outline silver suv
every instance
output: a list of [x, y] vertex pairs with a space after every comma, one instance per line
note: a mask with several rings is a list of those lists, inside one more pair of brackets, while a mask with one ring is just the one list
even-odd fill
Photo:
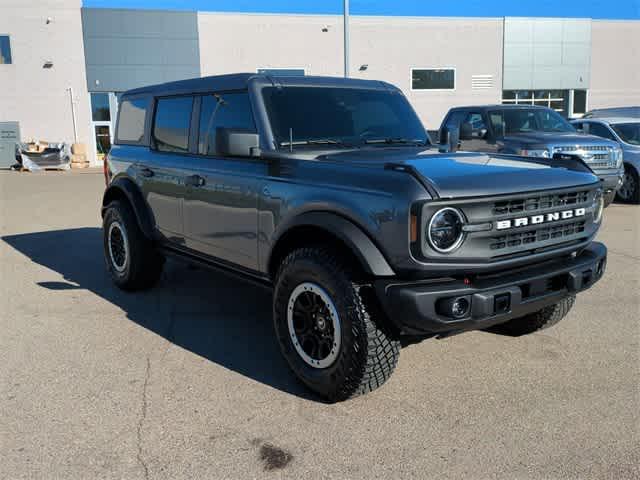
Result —
[[617, 192], [617, 199], [624, 202], [638, 204], [640, 203], [640, 185], [639, 181], [640, 163], [640, 118], [624, 117], [593, 117], [573, 121], [572, 123], [578, 131], [609, 139], [619, 143], [623, 151], [624, 173], [623, 184]]

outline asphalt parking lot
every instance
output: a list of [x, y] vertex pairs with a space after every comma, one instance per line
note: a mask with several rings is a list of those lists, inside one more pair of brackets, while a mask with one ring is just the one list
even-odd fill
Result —
[[604, 227], [598, 238], [609, 246], [608, 272], [601, 282], [580, 297], [572, 313], [555, 328], [517, 339], [477, 331], [441, 340], [429, 340], [404, 348], [395, 374], [383, 388], [370, 395], [335, 405], [324, 404], [301, 388], [280, 357], [272, 330], [269, 293], [213, 273], [170, 262], [157, 289], [140, 294], [126, 294], [113, 287], [103, 267], [99, 205], [104, 186], [101, 174], [0, 172], [0, 478], [459, 478], [614, 478], [640, 478], [640, 206], [614, 205], [606, 210]]

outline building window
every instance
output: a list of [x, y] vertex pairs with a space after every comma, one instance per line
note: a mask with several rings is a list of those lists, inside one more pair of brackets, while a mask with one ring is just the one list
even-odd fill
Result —
[[547, 107], [562, 113], [566, 113], [566, 105], [569, 94], [569, 90], [503, 90], [502, 104], [525, 104], [543, 106]]
[[11, 50], [10, 41], [10, 37], [7, 35], [0, 35], [0, 64], [11, 64], [12, 62]]
[[157, 105], [153, 134], [157, 150], [169, 152], [187, 153], [189, 149], [189, 141], [190, 127], [193, 105], [193, 97], [175, 97], [159, 99]]
[[449, 68], [444, 69], [411, 69], [411, 90], [455, 90], [455, 69]]
[[92, 118], [94, 122], [98, 122], [102, 121], [109, 122], [111, 119], [110, 113], [109, 94], [107, 93], [91, 93], [91, 98]]
[[573, 115], [584, 115], [587, 110], [587, 90], [574, 90], [573, 109]]
[[261, 74], [279, 76], [305, 76], [305, 69], [298, 69], [276, 68], [259, 68], [256, 73]]

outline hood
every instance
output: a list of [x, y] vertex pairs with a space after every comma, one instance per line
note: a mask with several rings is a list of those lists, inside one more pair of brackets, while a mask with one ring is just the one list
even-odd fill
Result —
[[385, 166], [391, 165], [408, 167], [425, 183], [432, 187], [441, 198], [465, 198], [567, 188], [592, 184], [598, 182], [598, 178], [583, 167], [583, 171], [571, 170], [565, 166], [553, 165], [552, 161], [512, 156], [471, 153], [441, 154], [434, 150], [406, 148], [386, 148], [366, 149], [323, 155], [319, 157], [334, 161], [347, 161], [355, 164]]
[[616, 146], [616, 143], [604, 138], [591, 135], [572, 132], [554, 132], [532, 131], [532, 132], [507, 135], [504, 139], [505, 143], [515, 143], [523, 145], [542, 145], [565, 146], [588, 145], [603, 145]]

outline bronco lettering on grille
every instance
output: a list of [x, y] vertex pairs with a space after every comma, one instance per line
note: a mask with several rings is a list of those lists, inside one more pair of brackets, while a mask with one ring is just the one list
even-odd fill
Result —
[[503, 220], [496, 222], [496, 230], [503, 230], [518, 227], [523, 227], [531, 225], [535, 225], [569, 219], [578, 217], [582, 217], [586, 215], [586, 208], [578, 208], [576, 209], [568, 210], [526, 217], [521, 217], [513, 219]]

